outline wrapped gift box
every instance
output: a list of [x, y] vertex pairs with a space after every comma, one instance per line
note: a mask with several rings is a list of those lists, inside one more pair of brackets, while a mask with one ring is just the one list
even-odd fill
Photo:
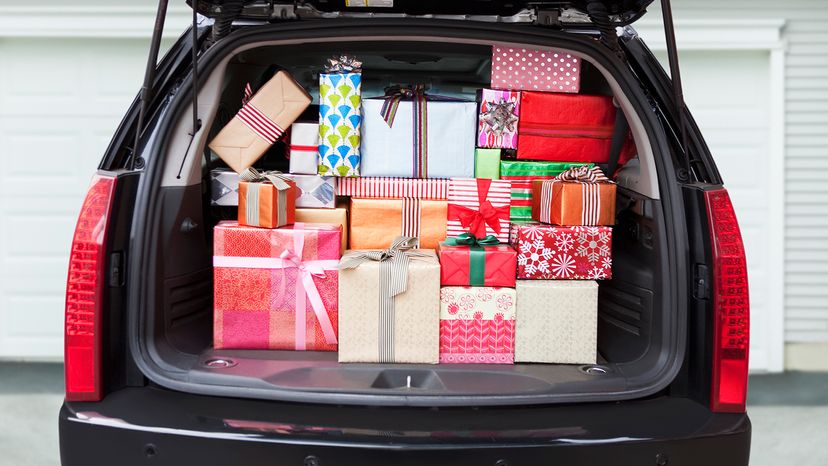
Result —
[[357, 178], [340, 178], [336, 195], [360, 198], [412, 198], [434, 200], [446, 200], [448, 196], [448, 190], [449, 180], [437, 178], [423, 179], [368, 177], [361, 177]]
[[387, 261], [366, 260], [354, 268], [342, 269], [347, 262], [363, 255], [363, 251], [350, 250], [343, 256], [339, 275], [340, 291], [339, 362], [396, 363], [437, 363], [439, 359], [440, 267], [433, 250], [410, 250], [414, 255], [410, 258], [402, 292], [393, 296], [389, 286], [382, 285], [392, 281], [393, 266]]
[[546, 281], [518, 280], [516, 284], [516, 300], [517, 304], [515, 332], [515, 362], [559, 363], [564, 364], [595, 364], [597, 356], [597, 326], [598, 284], [593, 281]]
[[554, 49], [529, 49], [497, 45], [493, 47], [492, 58], [491, 87], [499, 89], [527, 90], [566, 93], [578, 93], [580, 88], [580, 59], [568, 53]]
[[295, 201], [296, 207], [309, 208], [333, 208], [335, 205], [335, 196], [337, 179], [334, 177], [326, 177], [315, 175], [301, 175], [291, 174], [286, 176], [295, 182], [298, 191], [298, 195]]
[[498, 148], [513, 149], [517, 147], [517, 132], [520, 107], [520, 92], [513, 91], [482, 89], [480, 99], [480, 113], [478, 119], [478, 135], [477, 146], [483, 148]]
[[475, 151], [475, 178], [500, 179], [501, 149], [481, 148], [477, 148]]
[[610, 225], [615, 224], [616, 185], [605, 177], [598, 167], [579, 167], [565, 171], [552, 180], [533, 181], [532, 214], [533, 220], [558, 225], [581, 225], [585, 226]]
[[452, 286], [440, 288], [440, 363], [489, 363], [512, 364], [514, 360], [516, 294], [514, 288], [473, 287]]
[[265, 229], [241, 226], [234, 222], [221, 222], [214, 228], [214, 347], [218, 349], [264, 349], [333, 351], [337, 350], [338, 278], [337, 267], [340, 254], [340, 225], [313, 225], [297, 224], [292, 227], [276, 229]]
[[318, 174], [328, 176], [359, 176], [361, 159], [360, 151], [362, 126], [361, 103], [361, 64], [343, 56], [344, 61], [332, 61], [328, 66], [325, 73], [320, 73], [319, 138], [319, 161]]
[[446, 242], [441, 242], [437, 251], [441, 265], [441, 285], [504, 287], [514, 287], [515, 282], [517, 253], [512, 247], [506, 244], [481, 245], [477, 244], [463, 244], [455, 238], [448, 238]]
[[612, 278], [612, 231], [611, 227], [555, 226], [534, 223], [517, 223], [512, 225], [511, 240], [517, 252], [517, 279], [569, 280], [599, 280]]
[[213, 169], [211, 172], [211, 181], [210, 185], [211, 193], [211, 205], [216, 206], [238, 206], [238, 201], [239, 177], [237, 173], [228, 169]]
[[580, 163], [560, 162], [503, 160], [500, 164], [501, 179], [511, 180], [511, 194], [510, 221], [515, 222], [532, 220], [532, 181], [551, 179], [569, 168], [584, 165]]
[[500, 242], [507, 243], [509, 235], [510, 182], [506, 180], [499, 180], [467, 178], [453, 178], [449, 182], [447, 236], [457, 236], [463, 233], [468, 232], [479, 238], [491, 235], [496, 236]]
[[[610, 96], [590, 95], [574, 95], [534, 92], [523, 92], [521, 99], [521, 117], [519, 122], [517, 158], [522, 159], [580, 162], [608, 163], [616, 114], [616, 109]], [[635, 149], [629, 135], [619, 157], [619, 164], [624, 164], [634, 153]]]
[[297, 208], [295, 212], [295, 221], [298, 223], [315, 224], [333, 224], [341, 226], [341, 252], [344, 252], [348, 247], [348, 210], [347, 205], [339, 205], [332, 209], [302, 208]]
[[351, 198], [349, 243], [351, 249], [377, 249], [385, 247], [397, 237], [401, 235], [419, 238], [419, 246], [424, 249], [435, 249], [446, 237], [447, 202], [439, 200], [423, 200], [411, 198], [395, 199], [373, 199]]
[[[474, 177], [474, 157], [477, 122], [477, 104], [473, 102], [431, 100], [437, 97], [428, 97], [425, 111], [414, 113], [414, 103], [410, 100], [400, 101], [391, 125], [384, 120], [382, 111], [386, 98], [365, 99], [362, 150], [363, 158], [361, 172], [362, 176], [429, 178]], [[412, 130], [415, 118], [422, 129], [423, 139]]]
[[272, 172], [266, 172], [265, 176], [278, 176], [287, 187], [283, 189], [268, 180], [258, 181], [239, 181], [239, 198], [238, 221], [239, 225], [253, 226], [267, 228], [274, 228], [295, 223], [295, 201], [298, 191], [294, 182], [286, 178], [281, 174], [267, 175]]
[[239, 174], [254, 164], [282, 135], [286, 129], [296, 120], [309, 105], [312, 99], [302, 87], [286, 72], [280, 70], [246, 102], [235, 116], [210, 142], [209, 146], [227, 165]]
[[319, 126], [317, 123], [297, 122], [291, 125], [289, 149], [289, 172], [292, 174], [300, 174], [313, 175], [317, 174], [319, 161], [318, 147], [319, 143]]

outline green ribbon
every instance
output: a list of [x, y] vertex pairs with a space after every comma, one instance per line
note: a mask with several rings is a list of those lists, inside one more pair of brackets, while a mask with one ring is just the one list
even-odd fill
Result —
[[485, 263], [486, 254], [484, 246], [495, 246], [500, 244], [499, 240], [493, 235], [488, 235], [483, 238], [478, 238], [470, 233], [464, 233], [455, 237], [450, 237], [445, 240], [445, 244], [449, 246], [469, 246], [470, 252], [469, 286], [485, 286], [485, 272], [486, 268]]

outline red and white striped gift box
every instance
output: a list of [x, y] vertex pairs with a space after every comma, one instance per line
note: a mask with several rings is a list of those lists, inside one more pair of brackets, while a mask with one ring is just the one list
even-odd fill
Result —
[[415, 179], [388, 177], [347, 177], [340, 179], [337, 189], [337, 195], [359, 198], [413, 198], [431, 200], [444, 200], [448, 199], [449, 179]]
[[[453, 237], [469, 231], [469, 227], [464, 227], [460, 220], [452, 214], [452, 204], [457, 205], [476, 211], [481, 211], [481, 200], [490, 202], [492, 208], [506, 213], [503, 215], [498, 215], [499, 233], [487, 223], [485, 235], [494, 235], [501, 243], [508, 243], [510, 223], [509, 216], [509, 208], [511, 204], [511, 182], [507, 180], [493, 180], [477, 178], [452, 178], [449, 183], [448, 198], [449, 208], [449, 217], [447, 223], [447, 237]], [[487, 184], [488, 192], [481, 191]]]

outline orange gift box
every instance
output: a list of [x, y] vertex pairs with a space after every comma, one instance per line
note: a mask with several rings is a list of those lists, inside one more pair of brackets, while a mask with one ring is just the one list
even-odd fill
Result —
[[293, 181], [284, 181], [289, 185], [289, 189], [281, 190], [269, 182], [252, 182], [240, 181], [238, 192], [239, 199], [238, 210], [238, 224], [242, 225], [269, 228], [274, 228], [295, 223], [295, 200], [298, 193], [298, 189]]
[[384, 249], [398, 236], [409, 236], [419, 238], [419, 249], [436, 249], [439, 243], [446, 239], [447, 209], [447, 201], [406, 198], [402, 199], [375, 199], [351, 198], [349, 242], [351, 249]]
[[[613, 225], [615, 220], [616, 196], [616, 184], [604, 178], [597, 167], [582, 166], [568, 170], [552, 180], [534, 180], [532, 192], [532, 219], [544, 223], [568, 226], [586, 226]], [[593, 181], [575, 181], [575, 179], [591, 180]], [[601, 177], [596, 181], [595, 176]]]

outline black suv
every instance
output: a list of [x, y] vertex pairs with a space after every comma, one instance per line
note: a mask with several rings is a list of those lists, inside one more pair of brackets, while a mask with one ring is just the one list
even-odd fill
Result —
[[[703, 138], [683, 103], [668, 0], [661, 0], [673, 81], [629, 25], [643, 14], [651, 0], [492, 1], [488, 0], [194, 0], [193, 27], [156, 63], [167, 1], [161, 0], [143, 89], [125, 116], [101, 162], [81, 210], [73, 240], [67, 286], [65, 337], [66, 398], [59, 417], [61, 457], [63, 465], [205, 465], [466, 464], [499, 466], [553, 464], [669, 465], [748, 465], [751, 425], [746, 413], [749, 307], [744, 249], [731, 202]], [[288, 70], [314, 96], [319, 67], [329, 55], [350, 54], [364, 59], [363, 94], [378, 93], [390, 82], [424, 82], [444, 93], [469, 96], [489, 82], [492, 44], [561, 49], [582, 59], [582, 91], [614, 96], [635, 141], [638, 156], [619, 169], [612, 280], [600, 283], [597, 365], [440, 365], [336, 364], [335, 353], [217, 350], [212, 347], [212, 227], [227, 214], [210, 205], [210, 170], [219, 163], [205, 145], [241, 105], [241, 90], [278, 66]]]

